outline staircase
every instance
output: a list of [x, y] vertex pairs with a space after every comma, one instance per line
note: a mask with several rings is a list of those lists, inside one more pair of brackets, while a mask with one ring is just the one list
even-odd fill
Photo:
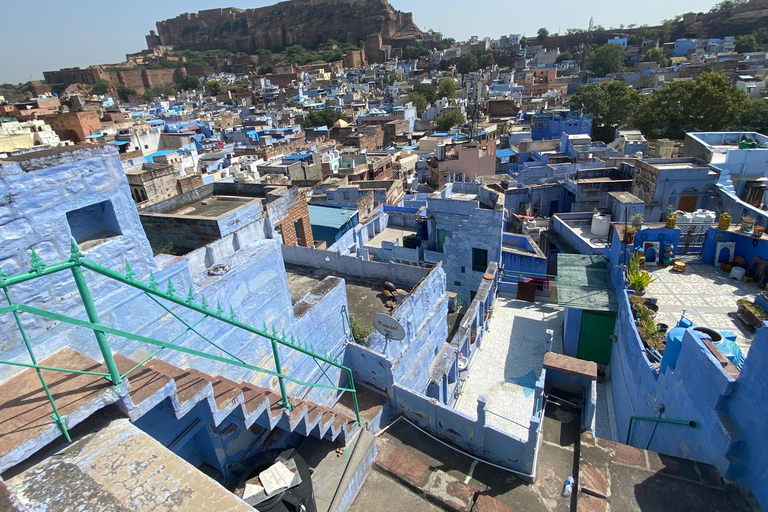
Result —
[[[270, 430], [277, 428], [344, 444], [354, 438], [360, 428], [351, 417], [333, 409], [293, 397], [288, 397], [293, 409], [289, 411], [280, 405], [281, 395], [275, 391], [248, 383], [233, 381], [220, 376], [211, 376], [193, 369], [182, 369], [159, 359], [152, 359], [141, 365], [119, 354], [113, 354], [120, 374], [137, 367], [125, 380], [122, 386], [114, 387], [102, 376], [41, 370], [67, 428], [73, 427], [101, 408], [114, 404], [134, 422], [164, 400], [169, 399], [177, 418], [182, 418], [201, 402], [206, 402], [217, 426], [230, 414], [237, 413], [248, 428], [254, 424]], [[53, 412], [35, 371], [29, 369], [0, 385], [0, 423], [3, 427], [0, 436], [0, 473], [18, 464], [62, 434], [49, 415]], [[65, 348], [40, 363], [44, 366], [105, 373], [105, 366], [69, 348]]]

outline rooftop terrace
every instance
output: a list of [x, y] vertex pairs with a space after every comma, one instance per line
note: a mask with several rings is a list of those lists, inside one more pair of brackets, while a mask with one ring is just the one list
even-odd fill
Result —
[[[370, 319], [377, 313], [389, 314], [383, 294], [383, 280], [366, 279], [321, 268], [313, 268], [285, 263], [285, 266], [292, 303], [296, 303], [324, 279], [329, 276], [339, 277], [345, 279], [345, 284], [349, 309], [350, 314], [360, 319], [366, 327], [370, 327]], [[412, 288], [401, 283], [393, 282], [397, 287], [410, 293]]]
[[696, 325], [719, 331], [730, 331], [737, 335], [737, 344], [746, 357], [751, 344], [751, 334], [737, 321], [728, 315], [737, 309], [736, 301], [741, 298], [754, 299], [759, 290], [755, 283], [746, 283], [733, 279], [719, 268], [705, 263], [697, 258], [680, 258], [687, 263], [685, 273], [676, 273], [669, 268], [648, 268], [655, 280], [647, 287], [647, 295], [658, 299], [659, 310], [656, 321], [672, 326], [676, 325], [682, 314]]
[[247, 204], [261, 200], [244, 197], [222, 196], [211, 196], [169, 212], [168, 213], [174, 215], [180, 215], [194, 217], [219, 218]]
[[455, 408], [476, 419], [478, 396], [485, 395], [487, 399], [487, 423], [522, 440], [527, 440], [530, 418], [535, 412], [535, 385], [541, 374], [548, 329], [554, 330], [553, 352], [562, 353], [562, 309], [553, 305], [527, 302], [515, 299], [511, 294], [499, 293], [497, 301], [488, 329], [477, 352], [473, 358]]

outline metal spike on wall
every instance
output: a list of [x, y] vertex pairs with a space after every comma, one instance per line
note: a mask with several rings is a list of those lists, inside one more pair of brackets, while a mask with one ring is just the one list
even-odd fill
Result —
[[229, 318], [231, 321], [235, 321], [236, 319], [236, 315], [231, 305], [230, 307], [230, 314]]
[[207, 310], [208, 306], [208, 304], [204, 295], [202, 295], [201, 298], [201, 307], [203, 310]]
[[166, 295], [170, 297], [173, 297], [174, 295], [175, 289], [170, 278], [168, 279], [168, 283], [166, 291]]
[[221, 305], [220, 301], [217, 300], [217, 304], [216, 313], [217, 315], [221, 316], [223, 312], [223, 309]]
[[1, 268], [0, 270], [0, 284], [4, 283], [6, 278], [8, 277], [8, 273], [7, 275]]
[[135, 275], [135, 273], [132, 269], [128, 260], [126, 258], [125, 263], [125, 276], [127, 280], [132, 281]]
[[70, 238], [70, 261], [74, 262], [78, 262], [84, 256], [77, 245], [74, 239]]
[[39, 274], [43, 270], [44, 270], [46, 266], [37, 253], [34, 248], [31, 248], [31, 263], [30, 270]]
[[152, 270], [150, 270], [150, 273], [149, 286], [153, 291], [157, 291], [157, 288], [158, 284]]

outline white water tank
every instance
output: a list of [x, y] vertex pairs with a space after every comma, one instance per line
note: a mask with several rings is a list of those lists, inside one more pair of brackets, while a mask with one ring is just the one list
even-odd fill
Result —
[[446, 154], [446, 148], [445, 144], [440, 143], [436, 145], [435, 157], [438, 161], [442, 161], [445, 160]]
[[693, 221], [693, 216], [692, 214], [687, 212], [682, 212], [684, 213], [677, 213], [677, 223], [681, 224], [686, 223], [692, 223]]
[[598, 236], [606, 236], [609, 234], [611, 218], [611, 214], [602, 214], [596, 211], [593, 215], [591, 226], [591, 231], [593, 235]]
[[695, 211], [692, 216], [692, 222], [697, 223], [714, 223], [716, 218], [716, 213], [709, 211], [700, 209]]

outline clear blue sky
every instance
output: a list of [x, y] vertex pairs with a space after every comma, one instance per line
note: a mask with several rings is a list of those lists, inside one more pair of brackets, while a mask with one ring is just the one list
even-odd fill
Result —
[[[156, 21], [203, 9], [228, 6], [251, 8], [277, 3], [269, 0], [133, 0], [122, 2], [83, 0], [72, 2], [38, 0], [34, 1], [7, 1], [3, 8], [4, 23], [0, 48], [0, 83], [15, 83], [42, 78], [42, 71], [69, 67], [122, 62], [126, 53], [134, 53], [145, 48], [144, 35], [154, 28]], [[687, 12], [708, 11], [717, 1], [670, 0], [646, 0], [638, 2], [619, 2], [615, 0], [560, 0], [538, 1], [503, 0], [389, 0], [396, 9], [413, 12], [416, 24], [422, 29], [432, 28], [458, 40], [464, 40], [473, 35], [497, 38], [502, 34], [519, 33], [533, 34], [543, 25], [552, 33], [571, 28], [586, 28], [592, 15], [596, 23], [606, 27], [624, 24], [655, 24], [663, 19]]]

